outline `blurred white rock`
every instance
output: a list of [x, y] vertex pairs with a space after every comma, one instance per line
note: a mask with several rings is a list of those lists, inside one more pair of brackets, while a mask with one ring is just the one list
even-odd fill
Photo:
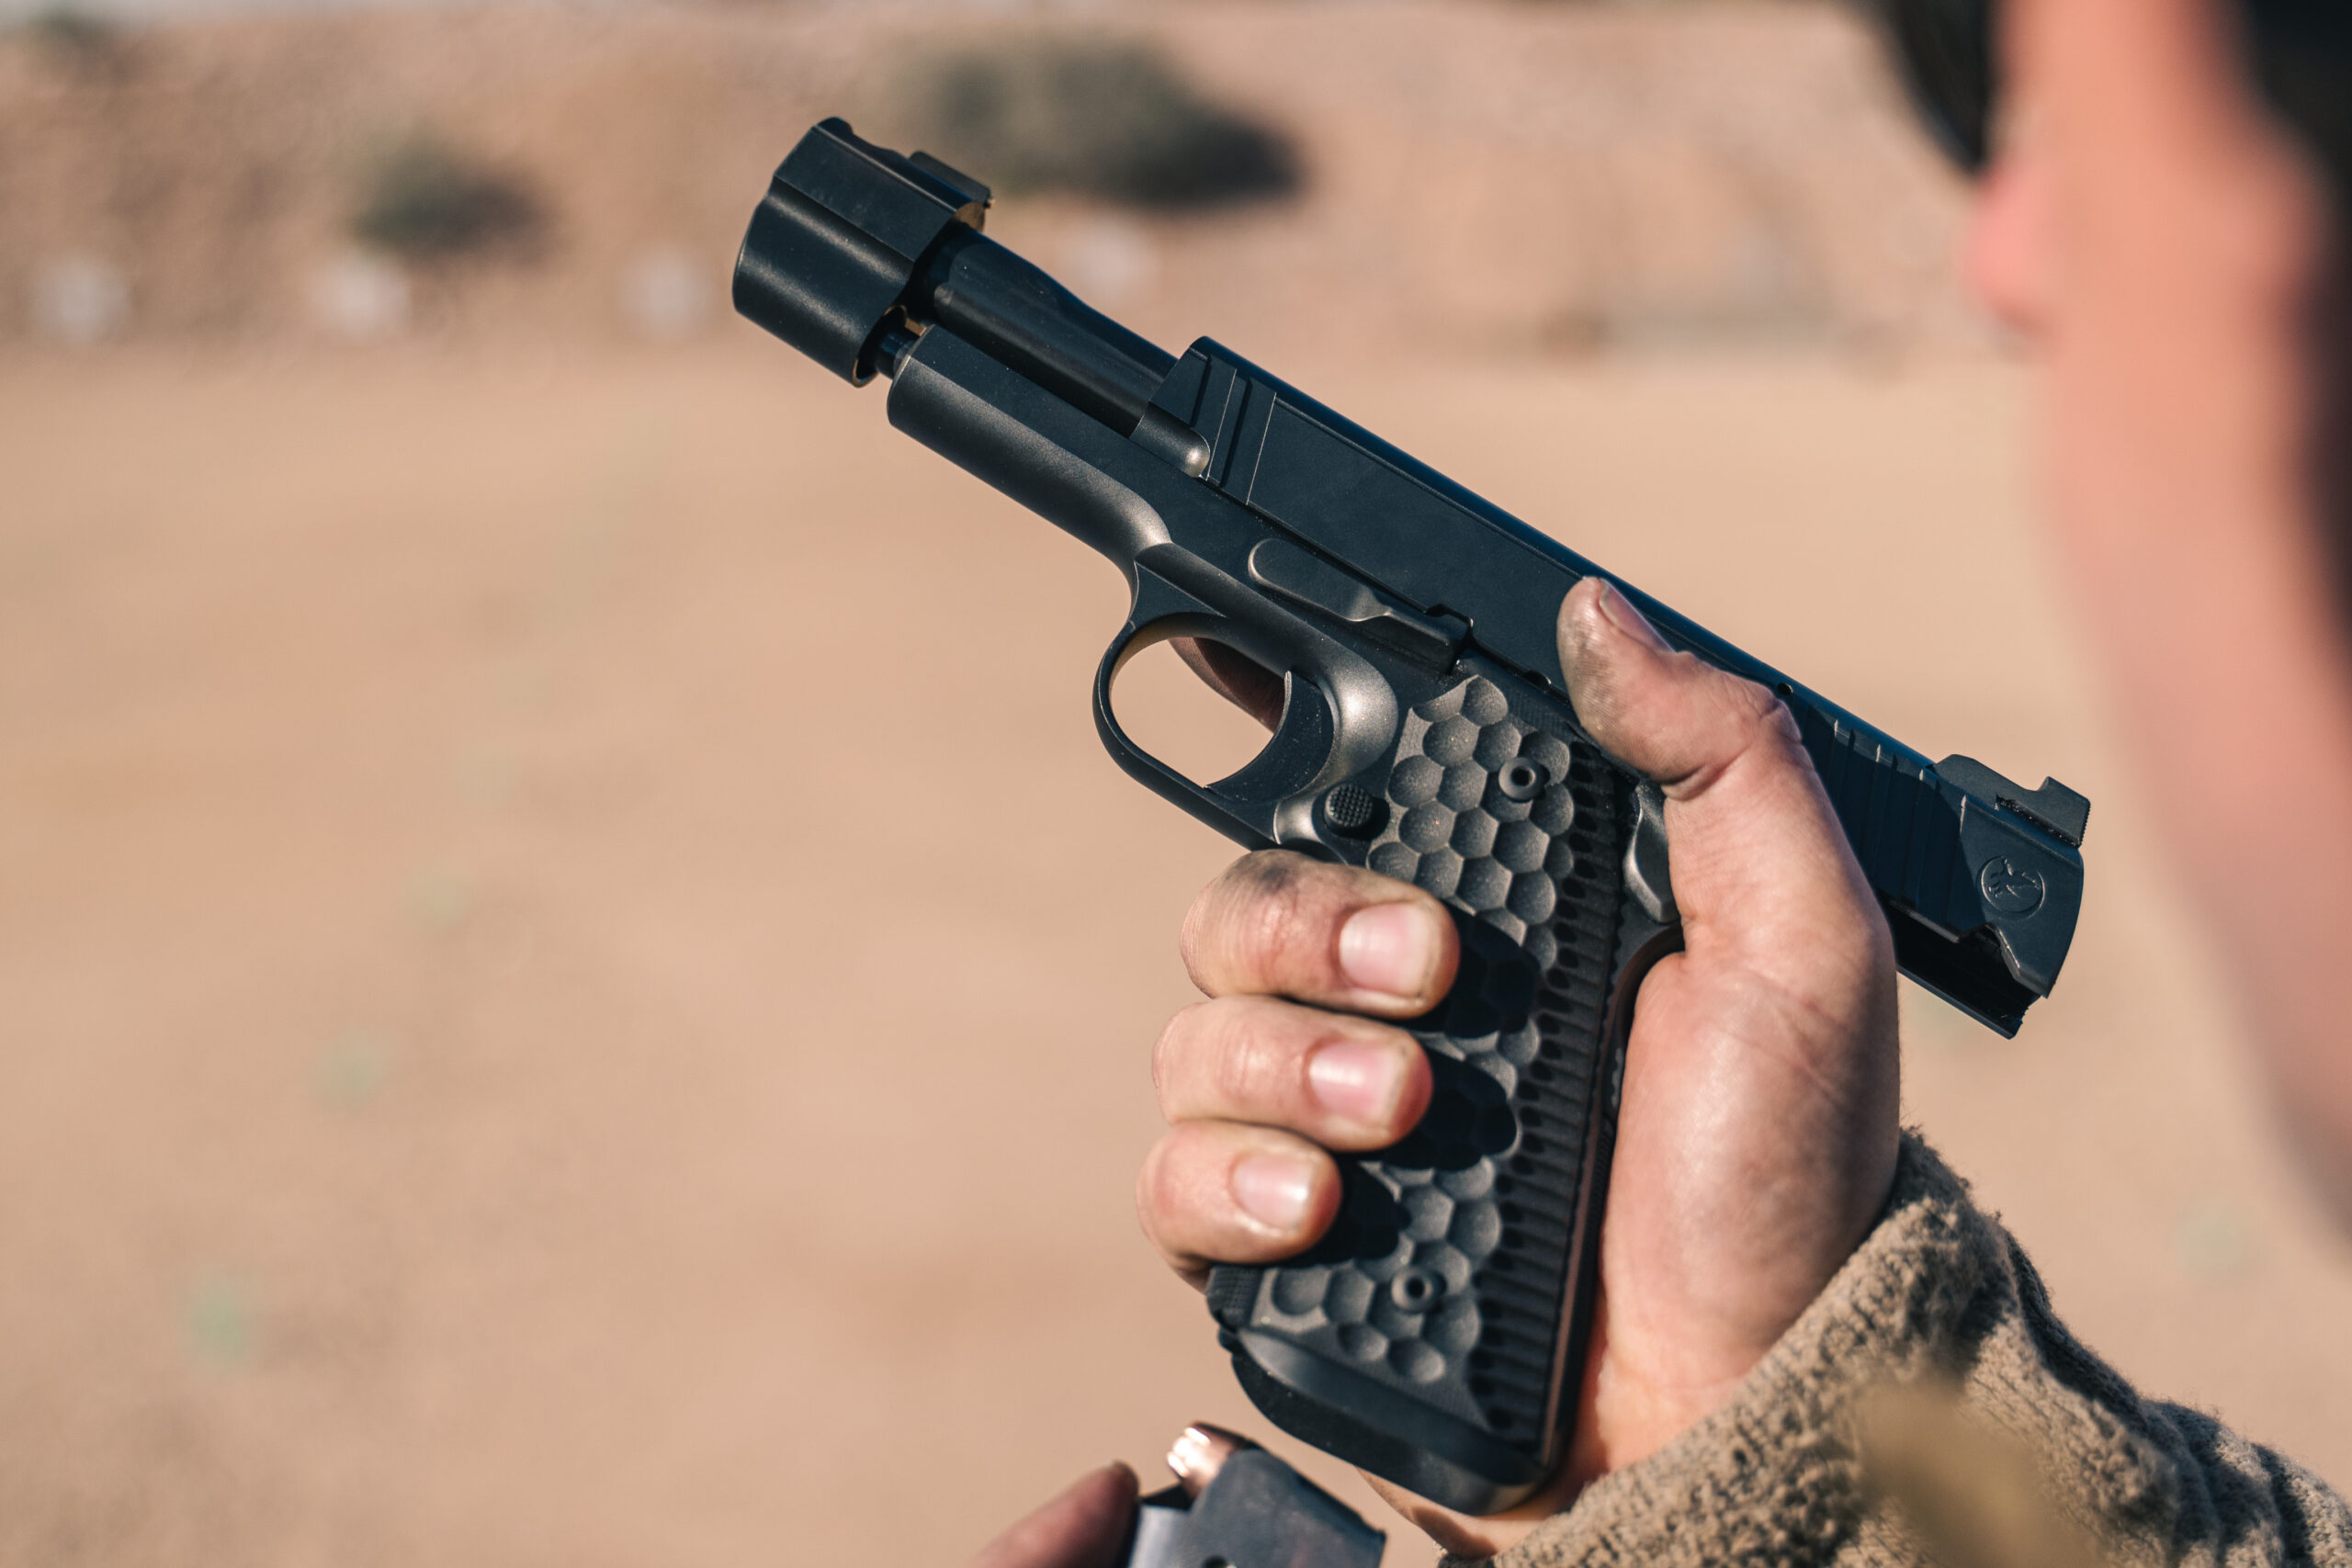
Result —
[[29, 303], [35, 333], [52, 340], [78, 345], [91, 344], [119, 333], [128, 325], [131, 312], [129, 283], [119, 269], [99, 258], [85, 254], [72, 254], [53, 259], [36, 269]]
[[691, 254], [675, 246], [657, 246], [638, 253], [623, 273], [620, 302], [625, 318], [641, 335], [660, 341], [679, 341], [699, 332], [710, 319], [714, 292], [707, 268]]
[[1135, 221], [1104, 213], [1077, 222], [1057, 248], [1059, 278], [1083, 299], [1099, 309], [1114, 311], [1148, 291], [1159, 278], [1159, 253], [1149, 234]]
[[377, 341], [401, 333], [409, 324], [412, 300], [408, 277], [398, 263], [360, 251], [346, 251], [320, 267], [310, 279], [309, 304], [314, 323], [332, 335], [354, 342]]

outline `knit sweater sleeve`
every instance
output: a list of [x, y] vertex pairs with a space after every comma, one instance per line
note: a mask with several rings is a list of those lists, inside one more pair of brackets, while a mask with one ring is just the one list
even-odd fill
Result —
[[[1936, 1522], [1899, 1486], [1888, 1486], [1884, 1428], [1871, 1418], [1888, 1391], [1939, 1389], [1954, 1423], [2022, 1457], [2024, 1506], [2053, 1522], [2037, 1537], [2064, 1533], [2106, 1564], [2179, 1562], [2233, 1568], [2307, 1563], [2352, 1568], [2352, 1510], [2311, 1472], [2189, 1409], [2145, 1399], [2067, 1333], [2024, 1253], [1923, 1141], [1906, 1134], [1888, 1205], [1876, 1227], [1821, 1295], [1721, 1408], [1650, 1458], [1604, 1477], [1491, 1565], [1495, 1568], [1619, 1564], [1887, 1565], [1926, 1563]], [[1934, 1557], [1988, 1555], [1939, 1540]], [[2034, 1551], [2043, 1562], [2085, 1561]]]

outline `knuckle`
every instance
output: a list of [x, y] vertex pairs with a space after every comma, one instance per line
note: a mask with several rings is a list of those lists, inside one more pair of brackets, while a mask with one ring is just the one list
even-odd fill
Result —
[[1809, 754], [1804, 750], [1802, 732], [1792, 709], [1787, 702], [1759, 686], [1753, 687], [1768, 706], [1759, 716], [1758, 726], [1759, 739], [1787, 750], [1798, 757], [1805, 759], [1805, 766], [1811, 768]]
[[1181, 948], [1189, 974], [1199, 987], [1214, 995], [1234, 985], [1252, 986], [1284, 962], [1296, 940], [1293, 931], [1306, 899], [1306, 862], [1294, 852], [1261, 850], [1234, 863], [1196, 897], [1185, 919]]
[[1270, 981], [1290, 972], [1305, 938], [1311, 905], [1304, 865], [1294, 856], [1282, 856], [1280, 864], [1269, 854], [1268, 863], [1243, 893], [1244, 900], [1237, 924], [1236, 957], [1244, 973], [1257, 981]]
[[1155, 1093], [1166, 1115], [1172, 1073], [1182, 1048], [1179, 1042], [1189, 1032], [1191, 1017], [1201, 1004], [1193, 1004], [1173, 1014], [1162, 1027], [1155, 1040], [1151, 1053], [1150, 1067]]
[[1756, 682], [1718, 671], [1724, 703], [1736, 739], [1724, 755], [1725, 767], [1746, 753], [1767, 753], [1781, 759], [1803, 758], [1810, 770], [1810, 761], [1803, 747], [1801, 732], [1791, 706], [1777, 693]]
[[1134, 1201], [1138, 1225], [1147, 1236], [1157, 1243], [1158, 1235], [1155, 1203], [1156, 1186], [1155, 1168], [1159, 1153], [1156, 1145], [1151, 1151], [1148, 1151], [1137, 1171], [1134, 1186]]
[[1675, 657], [1690, 661], [1699, 682], [1685, 765], [1660, 781], [1676, 798], [1688, 799], [1703, 795], [1747, 759], [1764, 751], [1778, 752], [1783, 744], [1796, 745], [1798, 734], [1792, 714], [1775, 694], [1758, 683], [1701, 661], [1687, 652]]
[[1777, 718], [1788, 716], [1788, 709], [1778, 695], [1758, 682], [1724, 671], [1717, 671], [1726, 706], [1745, 731], [1752, 735], [1771, 727]]
[[1281, 1110], [1287, 1054], [1279, 1026], [1266, 1008], [1227, 1009], [1216, 1028], [1214, 1078], [1220, 1103], [1253, 1119]]
[[1164, 1234], [1167, 1220], [1179, 1212], [1182, 1187], [1177, 1176], [1177, 1151], [1181, 1134], [1172, 1132], [1159, 1139], [1147, 1154], [1137, 1175], [1136, 1194], [1138, 1215], [1146, 1233], [1157, 1240]]
[[1182, 919], [1178, 941], [1179, 956], [1189, 976], [1199, 989], [1208, 989], [1208, 979], [1204, 971], [1204, 953], [1209, 927], [1215, 922], [1216, 906], [1228, 876], [1227, 873], [1208, 884], [1194, 897]]

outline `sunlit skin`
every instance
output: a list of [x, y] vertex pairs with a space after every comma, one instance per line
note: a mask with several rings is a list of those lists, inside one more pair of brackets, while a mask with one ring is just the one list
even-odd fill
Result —
[[2129, 748], [2134, 787], [2153, 802], [2190, 899], [2219, 942], [2284, 1122], [2338, 1213], [2352, 1220], [2352, 1061], [2341, 969], [2352, 922], [2352, 669], [2343, 629], [2346, 421], [2341, 241], [2324, 182], [2245, 85], [2234, 9], [2215, 0], [2027, 0], [2010, 6], [2006, 54], [2014, 103], [2000, 159], [1979, 200], [1965, 262], [1974, 292], [2030, 343], [2042, 367], [2044, 513]]
[[[2314, 1171], [2352, 1216], [2352, 1067], [2339, 973], [2352, 921], [2352, 673], [2337, 600], [2346, 518], [2324, 463], [2344, 442], [2344, 333], [2329, 313], [2338, 246], [2323, 186], [2248, 89], [2226, 0], [2012, 0], [2005, 8], [2007, 115], [1962, 258], [1973, 292], [2027, 342], [2042, 367], [2045, 513], [2145, 790], [2162, 817], [2186, 882], [2232, 965], [2280, 1103]], [[1642, 1459], [1720, 1405], [1852, 1252], [1883, 1201], [1894, 1163], [1897, 1074], [1893, 966], [1885, 931], [1784, 715], [1764, 692], [1660, 650], [1625, 604], [1587, 582], [1563, 605], [1560, 646], [1578, 712], [1602, 744], [1668, 785], [1672, 867], [1689, 945], [1645, 983], [1631, 1043], [1594, 1333], [1568, 1466], [1555, 1486], [1508, 1517], [1468, 1519], [1390, 1490], [1398, 1507], [1458, 1555], [1503, 1551], [1600, 1474]], [[1367, 874], [1273, 853], [1245, 858], [1204, 892], [1184, 921], [1183, 954], [1208, 999], [1170, 1021], [1154, 1057], [1169, 1133], [1148, 1156], [1137, 1185], [1143, 1229], [1176, 1271], [1197, 1283], [1211, 1261], [1272, 1261], [1309, 1243], [1337, 1208], [1330, 1149], [1376, 1148], [1408, 1127], [1428, 1098], [1427, 1064], [1392, 1021], [1424, 1010], [1451, 978], [1450, 931], [1423, 895]], [[1265, 720], [1275, 694], [1190, 649], [1204, 680]], [[1091, 1568], [1094, 1557], [986, 1557], [989, 1568]]]

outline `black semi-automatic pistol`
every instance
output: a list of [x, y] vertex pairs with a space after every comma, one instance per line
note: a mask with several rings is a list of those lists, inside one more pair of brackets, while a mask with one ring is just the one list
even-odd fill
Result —
[[[736, 309], [854, 385], [888, 376], [892, 424], [1111, 558], [1132, 586], [1132, 607], [1096, 673], [1092, 708], [1102, 739], [1129, 774], [1235, 840], [1361, 865], [1425, 888], [1452, 909], [1462, 937], [1459, 976], [1442, 1004], [1411, 1026], [1430, 1055], [1436, 1089], [1422, 1122], [1394, 1147], [1341, 1160], [1346, 1194], [1336, 1224], [1314, 1249], [1280, 1266], [1216, 1268], [1208, 1302], [1243, 1386], [1268, 1419], [1298, 1437], [1440, 1503], [1474, 1513], [1507, 1508], [1543, 1483], [1565, 1452], [1584, 1355], [1624, 1043], [1641, 975], [1679, 940], [1658, 790], [1591, 741], [1566, 698], [1555, 627], [1564, 593], [1598, 567], [1209, 339], [1174, 357], [1103, 316], [981, 231], [989, 188], [935, 159], [876, 148], [832, 118], [811, 130], [785, 160], [753, 216], [734, 275]], [[2028, 790], [1968, 758], [1928, 759], [1635, 590], [1619, 585], [1671, 644], [1774, 691], [1789, 707], [1913, 980], [2006, 1036], [2057, 979], [2081, 905], [2086, 799], [2053, 781]], [[1113, 711], [1111, 682], [1133, 652], [1175, 637], [1222, 643], [1280, 679], [1283, 712], [1265, 750], [1229, 778], [1196, 783], [1139, 749]]]

